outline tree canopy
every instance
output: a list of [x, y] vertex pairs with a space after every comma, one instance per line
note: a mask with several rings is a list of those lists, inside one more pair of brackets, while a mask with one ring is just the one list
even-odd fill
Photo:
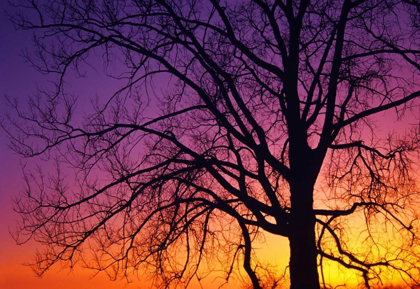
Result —
[[[153, 273], [156, 287], [187, 286], [194, 278], [200, 280], [213, 268], [221, 266], [226, 281], [235, 274], [236, 263], [242, 266], [254, 288], [277, 285], [265, 277], [252, 243], [261, 233], [288, 237], [291, 252], [288, 277], [292, 288], [318, 288], [328, 285], [323, 273], [324, 263], [333, 262], [355, 272], [366, 287], [382, 284], [391, 274], [399, 274], [408, 285], [419, 284], [419, 190], [417, 182], [420, 133], [418, 120], [420, 87], [420, 3], [416, 0], [300, 0], [114, 0], [18, 0], [9, 16], [17, 28], [33, 30], [35, 48], [25, 55], [39, 72], [57, 76], [55, 85], [36, 92], [25, 108], [9, 97], [9, 103], [15, 110], [1, 126], [9, 132], [13, 148], [26, 157], [39, 157], [56, 162], [56, 175], [45, 175], [41, 169], [25, 174], [26, 192], [15, 204], [22, 218], [16, 237], [19, 243], [33, 238], [47, 248], [37, 255], [34, 269], [41, 274], [58, 262], [70, 264], [82, 259], [86, 266], [118, 276], [138, 272]], [[99, 69], [121, 82], [119, 88], [92, 99], [90, 109], [78, 107], [79, 98], [71, 93], [71, 74], [83, 75], [91, 57], [102, 58]], [[411, 116], [412, 127], [404, 131], [378, 132], [391, 122], [382, 118], [385, 112], [397, 121]], [[74, 175], [74, 186], [65, 176], [70, 168]], [[351, 224], [358, 219], [357, 229]]]

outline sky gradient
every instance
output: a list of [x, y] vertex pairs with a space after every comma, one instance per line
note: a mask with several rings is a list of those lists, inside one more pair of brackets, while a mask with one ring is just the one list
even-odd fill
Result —
[[[108, 277], [104, 274], [91, 278], [93, 272], [77, 269], [73, 272], [69, 272], [68, 268], [61, 268], [57, 266], [45, 274], [42, 278], [38, 278], [31, 268], [22, 264], [32, 261], [37, 245], [33, 243], [17, 246], [9, 233], [14, 230], [18, 215], [12, 211], [12, 198], [18, 194], [23, 189], [22, 172], [20, 164], [26, 162], [8, 148], [8, 140], [4, 131], [0, 129], [0, 236], [0, 289], [19, 289], [23, 288], [40, 289], [50, 289], [57, 288], [66, 289], [75, 288], [82, 289], [101, 288], [105, 289], [138, 288], [141, 284], [128, 284], [124, 281], [110, 282]], [[36, 90], [38, 84], [45, 84], [45, 78], [41, 75], [25, 61], [21, 55], [22, 50], [31, 46], [32, 33], [28, 31], [16, 31], [13, 26], [6, 18], [4, 11], [8, 1], [0, 1], [0, 111], [1, 118], [7, 111], [4, 95], [7, 95], [18, 99], [21, 103]]]
[[[37, 249], [41, 249], [40, 245], [33, 242], [17, 246], [11, 235], [16, 226], [16, 220], [20, 217], [12, 210], [13, 198], [23, 191], [24, 187], [22, 169], [21, 164], [34, 164], [33, 160], [23, 159], [9, 148], [9, 143], [6, 133], [0, 129], [0, 245], [0, 289], [7, 289], [86, 289], [97, 288], [108, 289], [133, 288], [145, 288], [144, 284], [134, 278], [132, 283], [127, 284], [126, 280], [112, 281], [103, 273], [91, 278], [95, 272], [76, 268], [73, 272], [66, 268], [55, 266], [39, 279], [29, 266], [24, 265], [32, 260]], [[22, 56], [22, 51], [26, 48], [31, 49], [32, 41], [32, 32], [28, 31], [16, 30], [6, 17], [3, 10], [7, 9], [5, 1], [0, 1], [0, 67], [0, 117], [4, 117], [8, 110], [5, 99], [6, 95], [12, 98], [17, 98], [20, 103], [25, 105], [26, 99], [36, 91], [38, 86], [42, 87], [46, 85], [48, 78], [37, 72]], [[104, 75], [99, 71], [103, 68], [99, 62], [99, 70], [92, 69], [88, 78], [82, 78], [74, 79], [70, 86], [80, 95], [79, 106], [89, 105], [91, 96], [111, 91], [115, 91], [116, 83], [109, 79], [104, 80]], [[288, 243], [285, 238], [271, 237], [266, 244], [259, 245], [263, 259], [271, 264], [280, 263], [283, 268], [288, 262]], [[218, 278], [206, 278], [206, 289], [218, 288], [223, 281]], [[235, 285], [231, 285], [223, 288], [235, 288]]]
[[[35, 276], [31, 269], [23, 264], [31, 261], [33, 255], [39, 245], [31, 242], [22, 246], [16, 245], [10, 234], [15, 229], [15, 222], [18, 216], [12, 209], [12, 199], [23, 190], [22, 172], [21, 165], [28, 160], [23, 160], [8, 147], [8, 140], [4, 131], [0, 129], [0, 253], [0, 288], [5, 289], [51, 289], [55, 288], [66, 289], [75, 288], [80, 289], [101, 288], [105, 289], [134, 288], [144, 288], [144, 284], [135, 280], [131, 284], [127, 284], [125, 280], [110, 282], [108, 277], [103, 273], [91, 279], [93, 272], [77, 268], [71, 273], [68, 268], [55, 266], [40, 279]], [[25, 99], [35, 91], [38, 85], [44, 86], [47, 79], [41, 75], [20, 56], [22, 50], [31, 46], [31, 31], [17, 31], [1, 12], [0, 21], [0, 117], [4, 116], [8, 109], [5, 105], [4, 94], [18, 99], [21, 103], [25, 103]], [[89, 97], [116, 90], [117, 83], [111, 80], [104, 80], [104, 76], [101, 72], [100, 56], [93, 55], [98, 64], [98, 68], [85, 68], [90, 71], [89, 78], [76, 78], [71, 84], [72, 89], [81, 95], [79, 105], [82, 107], [90, 102]], [[267, 237], [268, 243], [260, 245], [263, 258], [271, 264], [277, 262], [284, 267], [288, 261], [288, 242], [283, 238], [275, 238]], [[379, 126], [398, 131], [405, 131], [408, 123], [416, 121], [415, 113], [404, 122], [395, 122], [391, 114], [382, 114], [377, 118]], [[217, 288], [221, 281], [210, 278], [205, 288]], [[5, 10], [5, 1], [0, 1], [0, 11]], [[327, 274], [339, 274], [333, 268]]]

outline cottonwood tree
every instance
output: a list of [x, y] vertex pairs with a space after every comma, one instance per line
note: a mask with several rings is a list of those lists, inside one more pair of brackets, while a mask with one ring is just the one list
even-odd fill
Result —
[[[242, 265], [255, 289], [264, 287], [264, 278], [253, 243], [263, 232], [288, 238], [290, 245], [289, 279], [291, 288], [319, 288], [326, 285], [323, 270], [325, 262], [337, 262], [342, 267], [355, 272], [364, 286], [368, 287], [386, 282], [386, 271], [397, 273], [409, 284], [419, 284], [418, 214], [415, 208], [419, 198], [415, 175], [419, 144], [419, 126], [403, 132], [378, 132], [384, 112], [400, 120], [411, 112], [418, 113], [420, 60], [419, 5], [418, 1], [370, 0], [319, 1], [269, 0], [175, 0], [114, 0], [45, 0], [14, 2], [19, 12], [8, 16], [19, 29], [34, 30], [35, 49], [26, 56], [40, 72], [58, 76], [56, 85], [48, 90], [39, 91], [26, 109], [9, 100], [15, 111], [2, 126], [10, 133], [13, 147], [25, 157], [42, 156], [57, 161], [57, 175], [26, 173], [27, 191], [15, 204], [22, 217], [17, 236], [19, 243], [32, 238], [48, 248], [38, 254], [34, 266], [40, 275], [57, 262], [72, 264], [83, 259], [86, 266], [117, 276], [137, 272], [155, 273], [155, 286], [187, 286], [194, 278], [201, 280], [211, 268], [222, 268], [227, 281], [235, 272], [236, 263]], [[85, 118], [81, 122], [77, 98], [68, 93], [74, 71], [84, 74], [91, 55], [102, 55], [101, 69], [125, 84], [92, 100], [92, 110], [83, 108]], [[65, 177], [69, 164], [74, 170], [78, 186], [70, 186]]]

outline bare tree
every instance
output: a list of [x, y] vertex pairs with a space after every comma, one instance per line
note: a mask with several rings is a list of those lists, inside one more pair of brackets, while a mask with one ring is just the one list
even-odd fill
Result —
[[[247, 0], [228, 1], [218, 0], [89, 0], [24, 0], [14, 3], [20, 12], [9, 16], [17, 28], [34, 30], [36, 50], [26, 56], [40, 72], [57, 75], [56, 87], [48, 91], [39, 91], [26, 108], [20, 108], [14, 100], [9, 101], [17, 113], [2, 125], [10, 133], [13, 148], [26, 157], [46, 156], [57, 161], [57, 176], [27, 173], [27, 193], [16, 202], [16, 209], [22, 216], [18, 238], [20, 243], [32, 238], [48, 248], [37, 256], [35, 267], [40, 274], [59, 261], [72, 263], [82, 257], [87, 266], [120, 275], [154, 269], [156, 286], [187, 286], [193, 277], [201, 280], [206, 269], [220, 262], [228, 281], [239, 261], [247, 273], [254, 288], [262, 288], [262, 276], [252, 243], [263, 232], [286, 237], [290, 243], [290, 288], [319, 288], [326, 285], [322, 269], [325, 262], [335, 262], [357, 273], [365, 287], [382, 283], [386, 269], [398, 273], [409, 284], [419, 283], [418, 192], [415, 181], [419, 147], [419, 127], [388, 135], [377, 133], [374, 116], [392, 110], [396, 118], [403, 119], [408, 110], [416, 112], [419, 103], [420, 63], [419, 2], [415, 0], [345, 0], [341, 1]], [[109, 95], [99, 95], [83, 123], [75, 116], [77, 99], [67, 92], [68, 71], [89, 63], [90, 53], [100, 54], [110, 76], [125, 82], [124, 86]], [[79, 187], [70, 187], [65, 180], [63, 163], [70, 164], [76, 173]], [[350, 222], [355, 219], [364, 221], [357, 241]], [[124, 68], [123, 73], [113, 74], [112, 67]], [[162, 89], [160, 79], [169, 85]]]

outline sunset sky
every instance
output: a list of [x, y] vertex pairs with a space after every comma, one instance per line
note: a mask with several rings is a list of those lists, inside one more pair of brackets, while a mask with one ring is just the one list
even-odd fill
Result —
[[[113, 282], [103, 272], [93, 277], [94, 272], [77, 267], [73, 272], [66, 267], [55, 266], [40, 279], [28, 266], [22, 265], [31, 261], [36, 250], [42, 248], [33, 242], [18, 246], [10, 235], [15, 229], [15, 222], [19, 217], [12, 209], [13, 203], [12, 199], [24, 189], [22, 168], [23, 164], [33, 165], [34, 161], [22, 159], [8, 147], [8, 139], [6, 133], [0, 129], [0, 289], [88, 289], [99, 288], [104, 289], [145, 288], [145, 284], [133, 277], [129, 285], [125, 279]], [[23, 49], [30, 48], [32, 32], [28, 31], [17, 31], [2, 13], [0, 19], [0, 119], [8, 112], [4, 97], [6, 95], [17, 99], [24, 104], [28, 96], [34, 93], [38, 87], [47, 85], [48, 78], [40, 74], [23, 59], [20, 55]], [[84, 107], [90, 103], [90, 97], [105, 94], [116, 90], [118, 86], [117, 82], [104, 77], [101, 57], [93, 55], [93, 64], [97, 60], [98, 67], [87, 68], [89, 78], [75, 78], [70, 85], [80, 97], [79, 107]], [[266, 236], [267, 243], [257, 243], [262, 261], [284, 269], [289, 262], [288, 243], [285, 238]], [[402, 122], [396, 122], [393, 113], [385, 113], [378, 116], [378, 127], [386, 128], [397, 132], [406, 130], [409, 124], [418, 121], [418, 111], [414, 111]], [[351, 277], [344, 276], [335, 267], [326, 268], [324, 273], [341, 284], [345, 283], [352, 284]], [[207, 278], [205, 288], [218, 288], [224, 281], [217, 278]], [[6, 1], [0, 0], [0, 11], [6, 9]], [[234, 283], [223, 288], [235, 288], [238, 284]], [[342, 280], [332, 276], [342, 275]]]
[[[136, 288], [144, 288], [143, 284], [134, 278], [129, 285], [125, 280], [111, 282], [104, 272], [92, 278], [93, 271], [77, 268], [71, 273], [68, 268], [56, 266], [46, 273], [42, 278], [38, 278], [32, 270], [23, 264], [31, 261], [35, 252], [39, 245], [31, 243], [20, 246], [16, 245], [9, 232], [15, 230], [15, 223], [19, 216], [12, 209], [12, 198], [18, 194], [23, 188], [23, 176], [20, 164], [28, 162], [32, 165], [31, 160], [24, 160], [8, 148], [8, 140], [4, 131], [0, 129], [0, 289], [84, 289], [101, 288], [105, 289]], [[20, 56], [23, 49], [31, 46], [31, 39], [32, 33], [27, 31], [17, 31], [2, 13], [0, 20], [0, 115], [4, 115], [7, 111], [4, 95], [17, 98], [24, 104], [26, 98], [36, 90], [37, 85], [45, 85], [46, 78], [41, 75]], [[283, 238], [272, 239], [268, 244], [259, 246], [266, 249], [262, 254], [268, 262], [273, 264], [279, 261], [283, 267], [288, 263], [287, 241]], [[72, 84], [75, 90], [84, 92], [83, 96], [94, 95], [112, 88], [113, 81], [102, 82], [101, 78], [90, 77], [89, 79], [80, 79]], [[216, 288], [223, 282], [219, 279], [208, 279], [205, 288]], [[0, 1], [0, 11], [4, 10], [7, 1]]]
[[[63, 269], [58, 266], [50, 271], [42, 278], [38, 278], [32, 270], [23, 264], [31, 261], [36, 248], [35, 244], [27, 244], [23, 246], [16, 245], [9, 232], [14, 230], [15, 221], [19, 216], [12, 211], [12, 198], [22, 190], [23, 186], [22, 180], [21, 159], [7, 147], [8, 141], [4, 131], [0, 129], [0, 289], [53, 289], [57, 288], [68, 289], [82, 289], [101, 288], [108, 289], [131, 288], [141, 288], [141, 284], [135, 283], [127, 285], [125, 281], [110, 282], [108, 277], [103, 274], [91, 279], [92, 271], [75, 270], [72, 274], [68, 269]], [[31, 32], [23, 31], [16, 31], [6, 18], [4, 12], [8, 1], [0, 1], [0, 96], [0, 115], [4, 115], [7, 110], [5, 105], [4, 94], [17, 98], [22, 101], [36, 89], [38, 83], [43, 84], [43, 78], [19, 56], [24, 48], [31, 46]]]

